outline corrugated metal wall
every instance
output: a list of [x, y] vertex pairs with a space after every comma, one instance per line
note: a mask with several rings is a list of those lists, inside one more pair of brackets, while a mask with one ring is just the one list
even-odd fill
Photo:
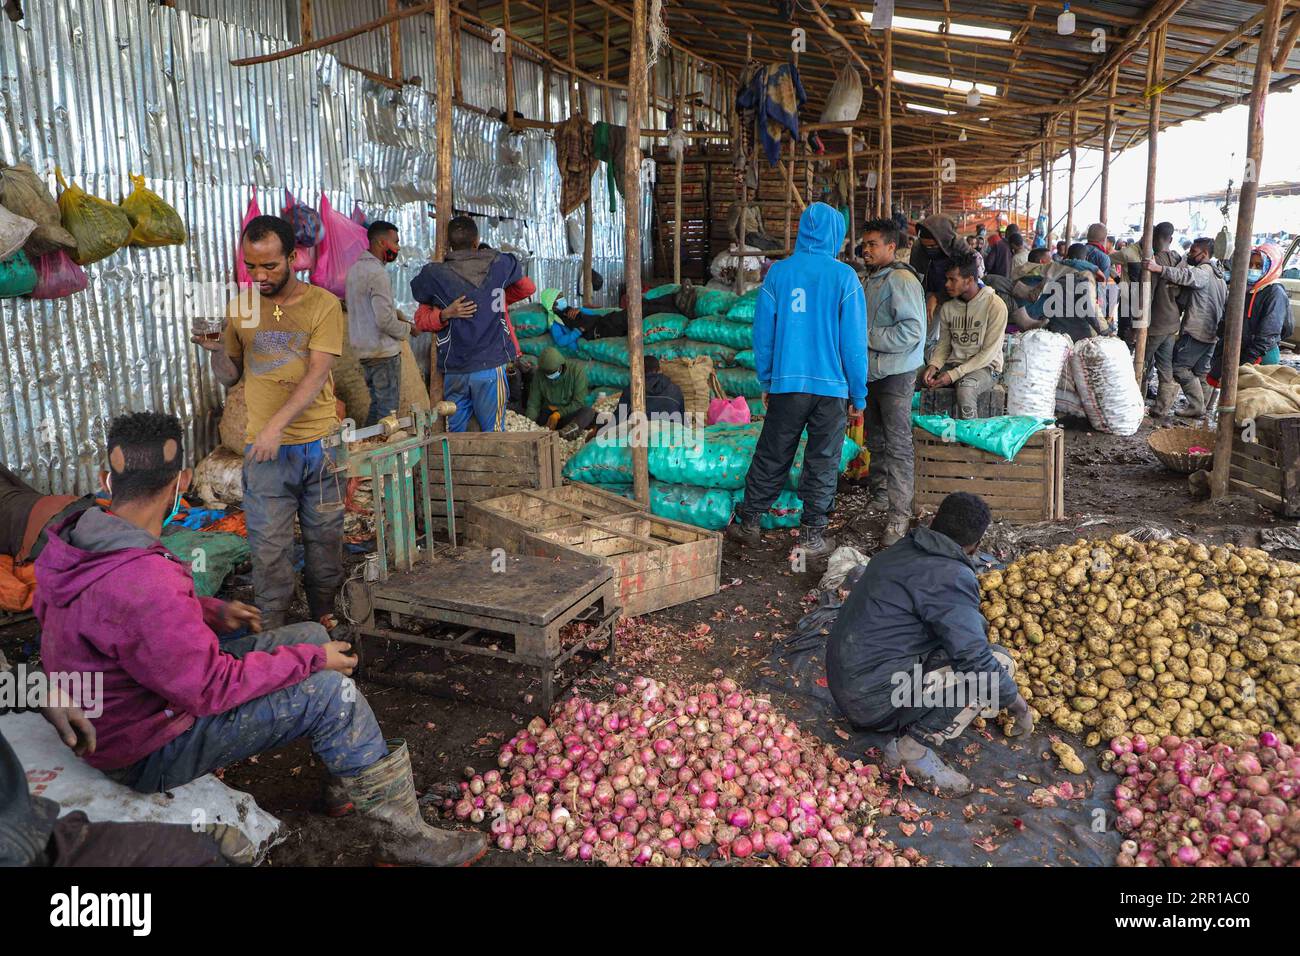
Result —
[[[53, 185], [54, 167], [95, 195], [116, 201], [130, 190], [129, 174], [137, 173], [180, 212], [192, 235], [187, 245], [153, 250], [127, 249], [88, 267], [88, 291], [56, 301], [4, 300], [0, 305], [0, 460], [43, 491], [78, 492], [94, 488], [106, 423], [128, 410], [168, 410], [181, 416], [195, 458], [213, 447], [222, 391], [188, 339], [180, 279], [209, 283], [229, 280], [239, 223], [254, 187], [264, 211], [278, 211], [286, 188], [316, 205], [322, 192], [344, 213], [358, 200], [367, 213], [399, 224], [405, 247], [394, 289], [410, 310], [408, 281], [433, 251], [435, 103], [428, 89], [408, 86], [400, 95], [340, 66], [336, 57], [319, 52], [249, 68], [233, 68], [228, 60], [283, 49], [298, 32], [289, 5], [269, 0], [180, 0], [177, 10], [145, 0], [49, 0], [29, 5], [22, 25], [0, 24], [0, 160], [29, 163]], [[540, 130], [510, 137], [502, 124], [472, 110], [455, 111], [455, 207], [478, 215], [487, 242], [524, 253], [526, 270], [541, 285], [577, 289], [581, 260], [568, 252], [552, 143]], [[609, 280], [600, 299], [609, 302], [621, 277], [623, 216], [609, 213], [604, 176], [595, 176], [595, 265]], [[475, 37], [462, 41], [465, 98], [480, 107], [499, 106], [501, 58]], [[405, 22], [404, 71], [433, 87], [431, 21], [422, 17]], [[368, 18], [379, 0], [315, 0], [317, 34]], [[542, 82], [540, 67], [520, 60], [515, 66], [522, 106], [536, 116]], [[387, 38], [366, 56], [383, 57], [355, 65], [382, 71], [387, 57]], [[556, 76], [552, 115], [562, 115], [565, 83]], [[649, 189], [641, 223], [649, 231]]]

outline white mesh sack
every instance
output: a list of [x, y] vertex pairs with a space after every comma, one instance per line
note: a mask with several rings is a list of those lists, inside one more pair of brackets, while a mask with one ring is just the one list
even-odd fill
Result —
[[1055, 410], [1058, 417], [1067, 417], [1087, 418], [1087, 413], [1076, 392], [1073, 380], [1072, 364], [1068, 359], [1061, 371], [1055, 397]]
[[1132, 358], [1125, 343], [1116, 337], [1093, 337], [1075, 345], [1069, 362], [1076, 391], [1092, 426], [1102, 432], [1125, 436], [1136, 433], [1143, 419], [1144, 408], [1133, 371]]
[[1007, 387], [1007, 414], [1029, 416], [1037, 418], [1054, 418], [1057, 387], [1071, 349], [1071, 339], [1067, 335], [1036, 329], [1019, 334], [1009, 356], [1003, 372], [1003, 380]]

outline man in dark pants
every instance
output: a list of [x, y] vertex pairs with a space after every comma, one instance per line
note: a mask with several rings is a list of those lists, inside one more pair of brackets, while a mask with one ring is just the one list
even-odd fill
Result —
[[[1157, 373], [1158, 384], [1157, 399], [1151, 411], [1152, 417], [1161, 418], [1168, 416], [1180, 390], [1173, 371], [1174, 351], [1182, 320], [1182, 309], [1177, 298], [1179, 288], [1158, 272], [1148, 267], [1148, 271], [1155, 272], [1152, 279], [1149, 323], [1145, 362], [1140, 388], [1144, 399], [1153, 366]], [[1182, 261], [1180, 253], [1171, 248], [1175, 227], [1169, 222], [1160, 222], [1153, 229], [1153, 259], [1145, 261], [1162, 269], [1178, 267]]]
[[850, 404], [854, 420], [860, 423], [867, 392], [866, 319], [862, 286], [853, 268], [835, 258], [844, 243], [846, 225], [843, 215], [821, 202], [810, 204], [801, 216], [795, 253], [770, 268], [758, 295], [753, 330], [755, 364], [767, 412], [747, 476], [744, 497], [726, 534], [748, 547], [761, 544], [760, 518], [768, 511], [785, 484], [806, 427], [808, 435], [797, 493], [803, 503], [799, 549], [805, 559], [828, 556], [836, 546], [825, 534], [836, 491], [840, 458]]
[[586, 363], [580, 360], [568, 362], [556, 347], [550, 345], [541, 354], [530, 386], [525, 415], [536, 423], [564, 433], [564, 437], [572, 437], [595, 424], [597, 414], [585, 401], [588, 393]]
[[898, 734], [884, 749], [886, 764], [905, 767], [912, 781], [953, 795], [970, 792], [970, 780], [947, 764], [932, 750], [958, 738], [977, 715], [992, 716], [1005, 707], [1014, 719], [1011, 735], [1027, 734], [1033, 727], [1032, 714], [1014, 682], [1014, 663], [1007, 651], [987, 642], [987, 624], [980, 611], [980, 588], [971, 560], [990, 521], [990, 510], [980, 497], [959, 491], [944, 499], [930, 527], [917, 527], [900, 542], [873, 557], [842, 608], [829, 636], [826, 660], [828, 687], [840, 709], [856, 727]]
[[411, 326], [395, 308], [392, 286], [384, 266], [396, 260], [399, 250], [399, 232], [393, 223], [380, 220], [368, 226], [369, 247], [349, 269], [346, 281], [346, 300], [349, 338], [360, 362], [370, 395], [370, 409], [363, 427], [372, 426], [385, 416], [397, 411], [400, 398], [402, 344], [411, 336]]
[[345, 325], [339, 299], [327, 291], [298, 280], [293, 273], [294, 237], [290, 224], [275, 216], [259, 216], [250, 221], [243, 233], [240, 252], [255, 285], [250, 297], [242, 296], [230, 304], [222, 341], [210, 342], [197, 335], [192, 340], [208, 351], [216, 378], [229, 389], [243, 378], [248, 411], [243, 482], [255, 596], [269, 629], [285, 624], [295, 585], [292, 559], [295, 516], [299, 521], [305, 553], [305, 586], [311, 619], [333, 627], [334, 602], [343, 581], [343, 524], [342, 477], [336, 472], [338, 448], [326, 449], [322, 441], [339, 428], [331, 369], [342, 350]]
[[911, 411], [917, 369], [923, 366], [926, 324], [925, 293], [919, 277], [909, 265], [896, 260], [898, 234], [892, 219], [879, 219], [866, 222], [862, 239], [863, 256], [870, 270], [863, 280], [868, 321], [868, 389], [865, 424], [866, 442], [870, 455], [870, 509], [889, 514], [881, 545], [888, 547], [906, 535], [912, 511], [914, 464]]

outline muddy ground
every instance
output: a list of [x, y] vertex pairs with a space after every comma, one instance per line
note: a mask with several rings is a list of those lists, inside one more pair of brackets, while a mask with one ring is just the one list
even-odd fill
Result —
[[[601, 666], [581, 679], [578, 686], [589, 693], [603, 694], [616, 679], [638, 673], [690, 681], [705, 679], [716, 667], [743, 684], [755, 682], [776, 638], [790, 634], [809, 606], [808, 591], [817, 584], [820, 569], [795, 574], [785, 557], [793, 539], [790, 532], [769, 532], [770, 548], [742, 555], [732, 544], [725, 547], [720, 594], [654, 614], [632, 629], [613, 666]], [[1031, 528], [1028, 535], [995, 525], [987, 544], [1002, 559], [1026, 548], [1153, 525], [1205, 541], [1258, 545], [1260, 530], [1278, 524], [1278, 519], [1249, 500], [1234, 496], [1212, 504], [1192, 500], [1185, 477], [1167, 472], [1147, 448], [1148, 425], [1137, 435], [1124, 439], [1076, 428], [1067, 431], [1066, 521]], [[492, 682], [503, 698], [520, 702], [514, 710], [437, 697], [362, 677], [359, 682], [387, 735], [408, 739], [422, 799], [435, 806], [453, 790], [466, 767], [492, 767], [498, 745], [529, 717], [517, 673], [498, 665], [479, 677], [473, 671], [449, 674], [452, 684]], [[284, 821], [289, 838], [269, 853], [271, 866], [364, 864], [370, 861], [370, 845], [353, 822], [324, 818], [313, 811], [323, 772], [304, 743], [225, 768], [224, 782], [253, 794], [259, 803]], [[866, 493], [861, 487], [844, 484], [831, 528], [840, 542], [870, 553], [876, 549], [881, 521], [865, 513]], [[371, 671], [415, 672], [440, 668], [432, 654], [381, 643], [366, 646], [366, 661]], [[0, 631], [0, 646], [14, 662], [29, 659], [34, 650], [30, 625]], [[486, 865], [549, 864], [542, 856], [490, 852]]]

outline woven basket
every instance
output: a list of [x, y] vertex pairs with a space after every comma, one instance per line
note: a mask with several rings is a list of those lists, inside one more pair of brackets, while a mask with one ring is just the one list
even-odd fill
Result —
[[1186, 474], [1212, 467], [1213, 453], [1190, 454], [1188, 449], [1195, 446], [1213, 449], [1216, 439], [1216, 432], [1212, 429], [1197, 427], [1172, 427], [1155, 430], [1150, 436], [1147, 443], [1160, 462], [1173, 471]]

